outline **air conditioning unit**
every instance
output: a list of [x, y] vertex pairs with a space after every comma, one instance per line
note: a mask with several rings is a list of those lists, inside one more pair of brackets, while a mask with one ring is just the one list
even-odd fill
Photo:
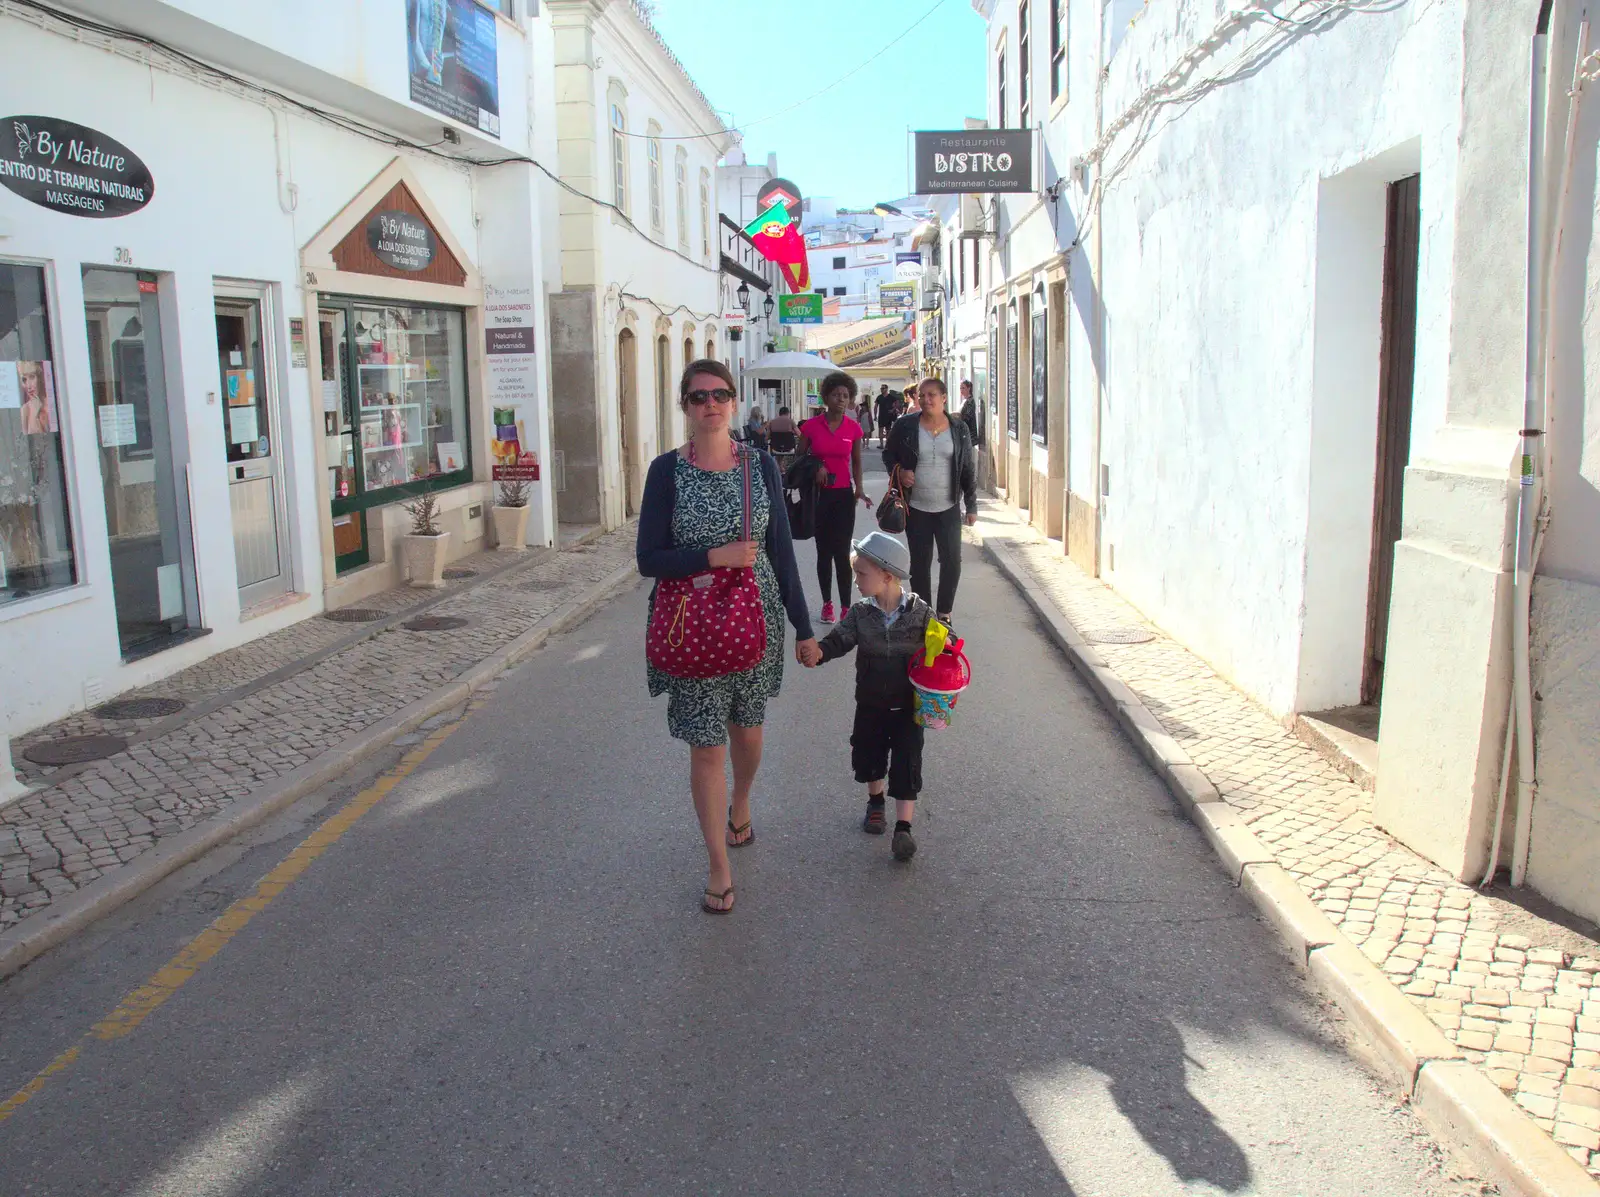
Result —
[[981, 202], [982, 197], [975, 194], [962, 194], [960, 198], [959, 215], [960, 219], [961, 237], [966, 238], [983, 237], [991, 234]]

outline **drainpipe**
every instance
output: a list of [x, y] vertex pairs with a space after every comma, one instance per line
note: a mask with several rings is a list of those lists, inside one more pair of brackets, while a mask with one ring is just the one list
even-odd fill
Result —
[[1531, 592], [1538, 551], [1540, 511], [1543, 495], [1544, 373], [1549, 300], [1545, 171], [1549, 116], [1549, 76], [1548, 45], [1554, 0], [1542, 0], [1532, 45], [1532, 84], [1530, 124], [1526, 285], [1525, 396], [1520, 465], [1513, 621], [1513, 697], [1517, 778], [1511, 881], [1514, 887], [1525, 884], [1536, 783], [1530, 653]]

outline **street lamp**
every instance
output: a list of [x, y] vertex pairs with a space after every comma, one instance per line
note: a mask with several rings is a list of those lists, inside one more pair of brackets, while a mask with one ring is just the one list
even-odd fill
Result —
[[894, 205], [887, 203], [878, 203], [873, 207], [874, 214], [881, 216], [891, 215], [898, 216], [906, 215]]
[[763, 303], [763, 309], [765, 317], [770, 319], [775, 307], [775, 301], [770, 292], [766, 296]]
[[742, 281], [736, 292], [737, 301], [747, 316], [749, 314], [750, 306], [750, 287], [747, 281]]

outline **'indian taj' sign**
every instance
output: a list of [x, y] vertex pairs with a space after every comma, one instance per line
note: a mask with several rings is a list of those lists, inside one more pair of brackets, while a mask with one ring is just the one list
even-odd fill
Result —
[[1030, 193], [1036, 190], [1033, 179], [1033, 130], [972, 130], [968, 131], [917, 131], [915, 152], [916, 170], [915, 190], [917, 194], [971, 194]]
[[63, 214], [92, 218], [112, 218], [139, 211], [151, 200], [154, 190], [153, 177], [145, 165], [128, 147], [98, 131], [69, 121], [33, 115], [5, 117], [3, 126], [10, 136], [0, 134], [0, 185], [32, 203]]
[[394, 268], [410, 272], [424, 271], [432, 263], [436, 248], [435, 235], [422, 218], [403, 211], [388, 209], [373, 213], [367, 223], [368, 243], [375, 256]]

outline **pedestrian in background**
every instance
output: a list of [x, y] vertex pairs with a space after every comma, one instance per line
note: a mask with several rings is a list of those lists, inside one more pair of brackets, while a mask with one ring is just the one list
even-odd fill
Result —
[[891, 394], [887, 383], [880, 384], [880, 390], [874, 404], [880, 449], [886, 446], [889, 431], [898, 414], [896, 408], [897, 394]]
[[766, 424], [759, 406], [753, 406], [748, 416], [745, 427], [746, 439], [757, 447], [763, 449], [767, 448]]
[[975, 446], [978, 444], [978, 436], [977, 413], [972, 383], [968, 380], [963, 380], [960, 385], [961, 404], [959, 410], [959, 417], [967, 426]]
[[910, 580], [913, 591], [925, 599], [931, 592], [932, 559], [936, 549], [939, 560], [939, 583], [934, 608], [940, 621], [950, 625], [961, 569], [961, 506], [965, 504], [967, 525], [976, 523], [975, 445], [966, 424], [959, 419], [952, 421], [947, 412], [948, 396], [944, 381], [930, 377], [919, 386], [919, 414], [903, 416], [893, 427], [882, 459], [891, 471], [898, 466], [902, 483], [910, 489], [906, 531], [910, 552]]
[[909, 862], [918, 850], [912, 832], [915, 804], [922, 785], [923, 727], [915, 720], [915, 700], [909, 676], [910, 661], [924, 650], [927, 625], [932, 612], [926, 602], [902, 586], [910, 573], [907, 547], [886, 532], [875, 531], [855, 544], [854, 575], [863, 597], [821, 641], [815, 657], [822, 663], [856, 651], [856, 707], [851, 739], [851, 759], [856, 781], [867, 786], [867, 806], [861, 829], [868, 834], [882, 835], [886, 829], [886, 795], [897, 803], [891, 853], [896, 861]]
[[815, 531], [818, 582], [823, 603], [819, 621], [832, 624], [837, 616], [832, 598], [835, 579], [839, 589], [839, 614], [851, 604], [850, 550], [857, 501], [871, 506], [863, 486], [861, 448], [864, 435], [860, 425], [850, 413], [858, 386], [850, 375], [837, 371], [826, 376], [821, 387], [825, 411], [801, 424], [799, 452], [802, 457], [809, 453], [820, 459], [822, 466], [816, 476], [820, 489], [817, 497]]
[[[695, 809], [708, 853], [709, 874], [702, 906], [709, 913], [726, 914], [734, 905], [734, 887], [727, 850], [754, 840], [749, 795], [761, 761], [766, 702], [780, 692], [783, 672], [785, 615], [796, 632], [796, 656], [808, 660], [817, 648], [795, 560], [777, 466], [767, 452], [738, 446], [730, 436], [737, 387], [727, 366], [712, 360], [693, 361], [680, 379], [680, 405], [687, 417], [691, 438], [681, 447], [658, 456], [650, 465], [640, 510], [636, 556], [641, 575], [656, 579], [693, 577], [715, 569], [754, 569], [768, 633], [766, 651], [756, 668], [711, 678], [679, 678], [647, 665], [650, 695], [669, 694], [668, 723], [670, 734], [690, 746], [690, 780]], [[749, 539], [742, 538], [746, 519], [742, 453], [755, 453], [750, 481]], [[731, 743], [733, 781], [731, 812], [725, 769]]]
[[872, 436], [874, 426], [874, 418], [869, 396], [862, 395], [859, 400], [855, 409], [855, 417], [863, 432], [863, 443]]

